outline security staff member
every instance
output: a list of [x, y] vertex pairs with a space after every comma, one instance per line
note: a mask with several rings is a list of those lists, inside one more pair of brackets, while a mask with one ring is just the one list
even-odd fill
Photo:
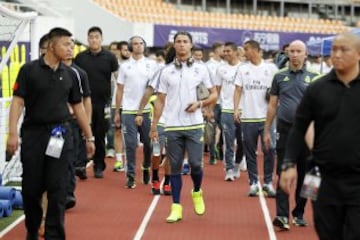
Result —
[[117, 71], [119, 66], [115, 55], [101, 47], [102, 39], [102, 30], [98, 27], [91, 27], [88, 31], [88, 36], [89, 48], [86, 50], [78, 54], [75, 59], [75, 64], [86, 71], [88, 75], [90, 85], [92, 106], [93, 107], [92, 118], [92, 127], [95, 137], [95, 141], [96, 151], [94, 157], [94, 174], [95, 178], [103, 178], [103, 172], [106, 166], [104, 161], [105, 155], [105, 135], [108, 128], [108, 121], [106, 118], [110, 118], [110, 107], [108, 104], [111, 98], [111, 74]]
[[[69, 169], [69, 184], [67, 189], [66, 208], [67, 209], [74, 207], [76, 203], [75, 194], [76, 179], [75, 176], [76, 172], [80, 179], [87, 179], [86, 170], [87, 157], [86, 154], [85, 141], [82, 137], [82, 132], [76, 118], [73, 114], [72, 108], [70, 108], [70, 111], [73, 116], [71, 123], [72, 131], [73, 129], [74, 147], [73, 156], [70, 162]], [[73, 58], [71, 58], [64, 60], [63, 63], [71, 68], [75, 73], [82, 91], [82, 101], [90, 126], [91, 122], [91, 114], [92, 110], [91, 99], [90, 94], [91, 94], [87, 75], [85, 71], [73, 63]], [[73, 52], [75, 43], [73, 41], [71, 48]]]
[[27, 240], [38, 240], [38, 230], [42, 219], [41, 196], [45, 190], [48, 195], [48, 207], [45, 226], [45, 239], [65, 239], [64, 218], [67, 176], [68, 176], [68, 164], [73, 150], [71, 129], [68, 122], [71, 117], [67, 104], [70, 103], [82, 129], [87, 142], [86, 147], [90, 157], [94, 152], [94, 139], [83, 107], [81, 103], [81, 95], [77, 79], [73, 71], [60, 62], [71, 55], [71, 33], [65, 29], [55, 28], [49, 32], [49, 43], [47, 53], [38, 60], [27, 63], [21, 68], [14, 86], [14, 96], [10, 107], [9, 126], [9, 138], [7, 144], [7, 150], [12, 154], [16, 151], [19, 143], [18, 139], [17, 124], [25, 106], [26, 111], [21, 129], [21, 160], [23, 165], [22, 186], [22, 192], [24, 204], [25, 220], [27, 231]]
[[[215, 103], [217, 98], [216, 88], [212, 84], [207, 67], [203, 64], [195, 62], [191, 57], [192, 37], [188, 32], [177, 32], [174, 37], [174, 47], [176, 51], [176, 56], [173, 64], [169, 64], [164, 67], [159, 80], [158, 99], [155, 105], [154, 117], [151, 127], [151, 139], [158, 139], [157, 125], [164, 110], [165, 118], [165, 129], [167, 140], [167, 151], [170, 164], [171, 174], [171, 180], [173, 203], [171, 207], [171, 212], [166, 221], [171, 223], [176, 222], [182, 219], [182, 207], [180, 203], [180, 196], [182, 185], [181, 173], [185, 150], [187, 152], [191, 169], [191, 176], [193, 183], [192, 199], [195, 213], [202, 216], [205, 212], [205, 207], [201, 187], [203, 175], [203, 165], [202, 161], [203, 147], [203, 120], [201, 108]], [[204, 100], [198, 100], [196, 88], [200, 83], [204, 84], [210, 93], [208, 98]]]
[[[83, 95], [83, 102], [86, 113], [87, 116], [89, 120], [89, 124], [91, 125], [92, 116], [92, 112], [91, 93], [89, 84], [88, 77], [85, 71], [78, 66], [71, 60], [70, 66], [75, 72], [78, 78], [80, 79], [83, 92], [82, 97]], [[75, 175], [79, 177], [82, 181], [87, 179], [86, 166], [88, 160], [84, 151], [84, 143], [83, 139], [79, 138], [78, 153], [74, 155], [76, 155], [74, 164], [75, 170]], [[79, 137], [81, 137], [81, 130], [78, 125], [79, 135], [80, 133]]]
[[[285, 150], [285, 145], [289, 132], [294, 120], [296, 110], [307, 87], [310, 83], [318, 74], [314, 72], [307, 70], [305, 62], [307, 54], [306, 50], [306, 46], [301, 40], [294, 40], [289, 46], [288, 52], [289, 58], [289, 66], [284, 68], [275, 74], [270, 92], [270, 96], [264, 132], [264, 141], [267, 149], [271, 146], [270, 128], [276, 115], [277, 115], [277, 130], [278, 138], [276, 143], [277, 159], [277, 175], [280, 176]], [[276, 193], [276, 216], [273, 222], [279, 228], [287, 231], [290, 227], [289, 222], [289, 196], [279, 186], [279, 181], [278, 181]], [[300, 226], [306, 226], [307, 222], [303, 218], [304, 211], [306, 200], [300, 196], [300, 192], [305, 173], [305, 164], [299, 164], [297, 165], [298, 173], [298, 182], [295, 195], [296, 205], [292, 212], [293, 218], [293, 224]], [[309, 154], [309, 150], [303, 141], [301, 154], [298, 162], [303, 163]]]
[[281, 175], [280, 185], [287, 194], [296, 181], [296, 171], [295, 164], [299, 164], [298, 157], [301, 153], [301, 145], [308, 127], [314, 120], [315, 138], [313, 150], [314, 160], [320, 171], [321, 180], [317, 193], [317, 199], [313, 204], [313, 212], [316, 231], [320, 240], [351, 240], [360, 239], [360, 230], [359, 226], [360, 216], [360, 108], [360, 69], [359, 65], [360, 57], [360, 37], [351, 33], [342, 33], [334, 38], [331, 51], [331, 58], [334, 68], [331, 72], [317, 80], [308, 87], [299, 105], [295, 118], [294, 124], [290, 132]]

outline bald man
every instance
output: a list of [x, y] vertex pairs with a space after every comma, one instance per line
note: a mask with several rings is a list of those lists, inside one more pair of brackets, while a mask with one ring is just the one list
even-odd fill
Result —
[[[270, 92], [270, 97], [267, 114], [264, 133], [264, 141], [267, 149], [271, 146], [270, 128], [276, 115], [277, 123], [277, 133], [278, 135], [276, 144], [277, 160], [277, 175], [280, 176], [285, 150], [285, 144], [287, 140], [290, 129], [293, 124], [296, 110], [301, 99], [307, 87], [318, 74], [307, 70], [305, 62], [307, 56], [306, 45], [301, 40], [294, 40], [289, 46], [288, 52], [289, 58], [289, 65], [275, 74]], [[306, 226], [307, 224], [303, 217], [306, 200], [300, 196], [301, 185], [303, 181], [305, 173], [305, 160], [309, 154], [309, 150], [306, 146], [303, 140], [298, 147], [301, 147], [298, 159], [299, 164], [297, 165], [298, 169], [298, 183], [295, 194], [296, 205], [292, 212], [293, 220], [293, 224], [297, 226]], [[273, 222], [274, 225], [282, 230], [290, 230], [289, 219], [289, 195], [280, 188], [278, 180], [276, 198], [276, 216]]]
[[289, 141], [286, 145], [287, 149], [283, 163], [287, 166], [281, 174], [280, 185], [287, 194], [296, 181], [296, 171], [295, 164], [300, 164], [297, 161], [299, 153], [299, 145], [303, 140], [306, 131], [310, 123], [314, 120], [315, 138], [313, 152], [315, 165], [318, 166], [321, 177], [321, 181], [318, 191], [317, 199], [313, 204], [315, 227], [320, 240], [331, 240], [340, 239], [345, 240], [360, 239], [360, 229], [358, 224], [360, 220], [360, 99], [360, 72], [359, 68], [360, 54], [360, 37], [350, 33], [344, 33], [335, 37], [331, 51], [331, 59], [334, 65], [333, 70], [320, 78], [308, 87], [299, 105], [295, 118], [294, 125], [289, 135]]

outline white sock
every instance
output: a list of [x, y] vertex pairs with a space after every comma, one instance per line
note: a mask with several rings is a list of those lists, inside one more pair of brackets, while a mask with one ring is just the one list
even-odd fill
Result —
[[116, 155], [116, 161], [122, 162], [122, 158], [123, 154], [121, 153], [116, 153], [115, 157]]

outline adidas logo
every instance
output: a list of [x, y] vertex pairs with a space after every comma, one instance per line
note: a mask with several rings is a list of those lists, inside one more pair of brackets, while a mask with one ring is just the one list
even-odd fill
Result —
[[290, 80], [287, 75], [283, 80], [283, 82], [286, 82]]

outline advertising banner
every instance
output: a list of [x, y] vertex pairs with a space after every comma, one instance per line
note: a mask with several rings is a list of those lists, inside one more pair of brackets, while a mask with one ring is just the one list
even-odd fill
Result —
[[291, 32], [275, 32], [256, 30], [234, 29], [213, 28], [191, 27], [166, 25], [154, 25], [154, 46], [160, 47], [165, 45], [166, 42], [170, 41], [172, 42], [175, 34], [179, 31], [185, 31], [190, 32], [193, 37], [193, 41], [194, 45], [205, 48], [210, 48], [214, 42], [220, 41], [225, 42], [229, 41], [234, 42], [239, 46], [242, 46], [245, 41], [252, 39], [258, 41], [264, 51], [276, 51], [282, 48], [282, 46], [294, 40], [298, 39], [304, 41], [305, 43], [326, 37], [331, 35], [325, 34], [299, 33]]

